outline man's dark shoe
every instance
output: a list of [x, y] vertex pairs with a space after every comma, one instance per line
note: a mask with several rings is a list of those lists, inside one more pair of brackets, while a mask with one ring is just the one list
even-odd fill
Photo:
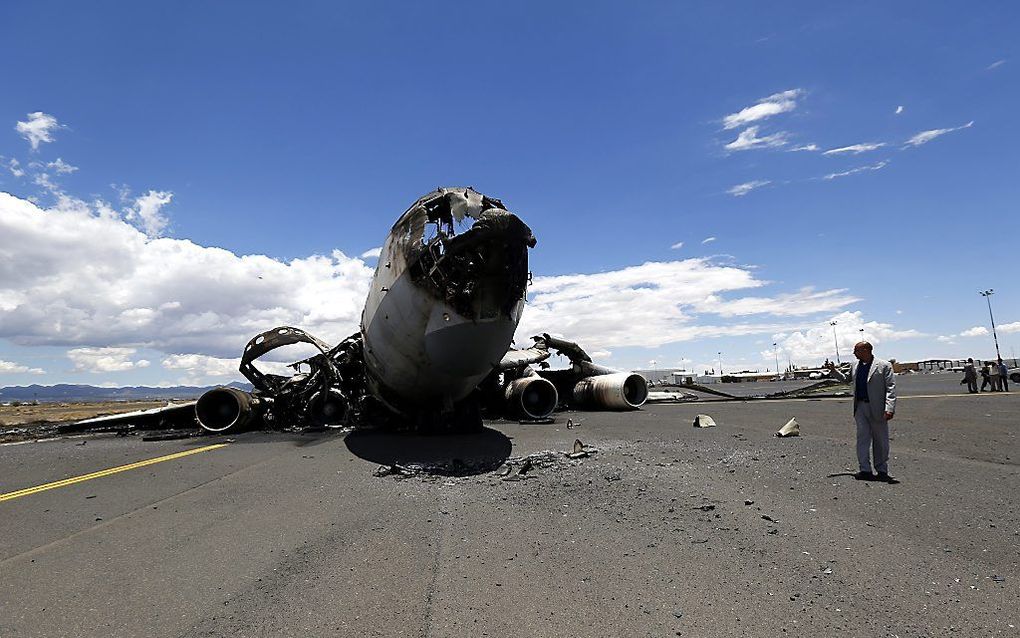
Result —
[[875, 479], [875, 476], [870, 472], [860, 471], [854, 475], [855, 480], [865, 480], [869, 481]]
[[882, 472], [878, 472], [876, 480], [882, 482], [890, 483], [894, 481], [888, 473]]

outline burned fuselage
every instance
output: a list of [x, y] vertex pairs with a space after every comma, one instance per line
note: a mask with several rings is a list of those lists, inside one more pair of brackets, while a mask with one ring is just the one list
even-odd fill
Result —
[[394, 225], [384, 245], [362, 317], [365, 371], [369, 391], [392, 411], [405, 415], [426, 412], [438, 414], [451, 412], [494, 369], [508, 349], [523, 310], [528, 279], [528, 249], [536, 244], [529, 227], [497, 201], [467, 188], [443, 188], [416, 201]]

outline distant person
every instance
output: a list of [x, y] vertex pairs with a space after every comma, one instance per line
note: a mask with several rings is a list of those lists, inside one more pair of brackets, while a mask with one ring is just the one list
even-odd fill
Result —
[[851, 367], [851, 379], [854, 389], [853, 411], [857, 428], [857, 452], [860, 470], [854, 477], [859, 480], [873, 480], [871, 457], [873, 452], [877, 480], [892, 481], [888, 473], [889, 443], [889, 421], [893, 418], [895, 410], [895, 377], [890, 362], [873, 357], [873, 345], [866, 341], [861, 341], [855, 345], [853, 353], [857, 360]]
[[994, 361], [989, 364], [989, 374], [991, 387], [991, 391], [994, 392], [1000, 391], [1002, 387], [1001, 382], [1000, 370], [998, 364]]
[[963, 369], [964, 373], [964, 378], [962, 382], [967, 384], [969, 393], [978, 393], [977, 379], [977, 375], [974, 364], [973, 359], [969, 358]]
[[998, 360], [999, 375], [1001, 387], [1001, 391], [1008, 391], [1008, 369], [1000, 357]]
[[990, 386], [991, 382], [989, 366], [986, 362], [982, 367], [980, 373], [982, 377], [982, 383], [979, 391], [985, 391], [986, 386]]

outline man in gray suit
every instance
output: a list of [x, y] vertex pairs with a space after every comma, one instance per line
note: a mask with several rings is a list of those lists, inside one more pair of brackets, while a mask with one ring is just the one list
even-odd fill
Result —
[[857, 360], [851, 367], [850, 381], [854, 389], [853, 411], [857, 428], [857, 451], [860, 471], [854, 477], [859, 480], [871, 480], [876, 477], [872, 474], [871, 451], [874, 457], [874, 466], [878, 473], [877, 480], [889, 482], [888, 466], [889, 448], [889, 421], [893, 418], [895, 410], [895, 376], [890, 363], [874, 357], [872, 344], [863, 340], [855, 345], [854, 354]]

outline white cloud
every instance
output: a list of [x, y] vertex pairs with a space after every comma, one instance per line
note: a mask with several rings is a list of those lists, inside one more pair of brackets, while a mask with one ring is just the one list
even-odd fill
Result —
[[[25, 175], [25, 170], [21, 166], [19, 161], [14, 158], [9, 158], [6, 163], [7, 167], [10, 172], [14, 177], [19, 178]], [[0, 157], [0, 160], [5, 159], [5, 158]]]
[[936, 337], [936, 341], [946, 344], [953, 345], [956, 343], [953, 339], [954, 339], [955, 335], [941, 335]]
[[364, 252], [359, 256], [363, 259], [378, 258], [381, 254], [382, 247], [375, 247]]
[[[223, 384], [233, 381], [245, 381], [239, 370], [241, 358], [218, 357], [201, 354], [190, 353], [168, 355], [161, 361], [161, 365], [164, 369], [181, 373], [174, 383], [184, 385], [206, 385], [218, 383]], [[284, 363], [259, 359], [256, 363], [257, 368], [263, 372], [285, 376], [293, 375], [295, 370]]]
[[896, 109], [894, 113], [894, 114], [898, 115], [903, 113], [904, 112], [904, 108], [902, 105], [898, 105]]
[[69, 174], [78, 170], [78, 167], [68, 164], [58, 157], [55, 161], [50, 162], [46, 164], [46, 167], [53, 170], [58, 174]]
[[1008, 61], [1005, 59], [1001, 59], [995, 62], [994, 62], [987, 67], [986, 66], [986, 70], [992, 70], [1001, 66], [1005, 64]]
[[703, 245], [716, 241], [718, 239], [714, 236], [711, 236], [706, 238], [700, 243]]
[[29, 374], [40, 375], [45, 374], [45, 371], [39, 368], [33, 368], [13, 362], [2, 360], [0, 360], [0, 374]]
[[988, 329], [982, 326], [975, 326], [959, 333], [959, 337], [968, 337], [985, 336], [990, 334]]
[[771, 95], [760, 100], [754, 105], [745, 108], [735, 113], [726, 116], [723, 120], [724, 128], [728, 130], [776, 115], [794, 110], [797, 105], [796, 101], [804, 92], [800, 89], [793, 89]]
[[137, 198], [124, 217], [129, 220], [138, 220], [144, 233], [150, 237], [158, 237], [169, 223], [169, 219], [162, 213], [163, 207], [170, 203], [173, 196], [172, 192], [151, 190]]
[[935, 129], [920, 132], [909, 139], [905, 144], [904, 148], [911, 147], [916, 147], [927, 143], [945, 134], [969, 128], [975, 124], [973, 120], [961, 126], [951, 128]]
[[60, 190], [57, 184], [53, 182], [48, 173], [37, 173], [33, 179], [33, 183], [43, 188], [50, 193], [55, 195], [59, 194]]
[[67, 350], [67, 356], [73, 362], [75, 371], [84, 371], [95, 373], [119, 372], [148, 367], [151, 363], [143, 358], [135, 361], [130, 360], [136, 352], [136, 348], [124, 347], [84, 347]]
[[[881, 344], [902, 339], [917, 338], [927, 336], [913, 329], [898, 330], [891, 324], [874, 321], [864, 321], [861, 311], [847, 311], [823, 320], [808, 329], [796, 331], [779, 340], [784, 352], [788, 354], [794, 363], [807, 363], [816, 364], [826, 358], [835, 359], [835, 343], [839, 343], [839, 353], [842, 360], [848, 360], [852, 358], [853, 345], [862, 339], [860, 329], [864, 327], [864, 337], [875, 346], [877, 356], [882, 357]], [[774, 352], [770, 349], [761, 353], [763, 358], [767, 361], [774, 358]], [[837, 321], [835, 337], [830, 321]]]
[[[730, 297], [728, 293], [765, 287], [768, 282], [757, 279], [749, 268], [720, 265], [708, 259], [688, 259], [682, 261], [654, 262], [603, 273], [537, 277], [529, 290], [529, 302], [517, 332], [519, 344], [541, 331], [560, 334], [593, 348], [609, 348], [629, 346], [657, 347], [663, 344], [726, 335], [771, 334], [801, 324], [806, 314], [837, 310], [857, 300], [840, 289], [816, 292], [809, 289], [772, 296]], [[719, 318], [740, 318], [737, 322], [718, 323]]]
[[792, 152], [803, 151], [810, 151], [808, 152], [818, 151], [819, 149], [818, 145], [813, 143], [801, 145], [788, 149]]
[[757, 137], [759, 126], [751, 126], [738, 134], [738, 137], [733, 141], [725, 145], [724, 148], [730, 151], [737, 151], [779, 147], [787, 144], [787, 133], [781, 132], [763, 137]]
[[772, 182], [769, 180], [755, 180], [736, 185], [727, 190], [727, 193], [736, 197], [742, 197], [753, 190], [767, 185]]
[[40, 112], [28, 113], [28, 121], [18, 121], [15, 127], [16, 131], [29, 142], [33, 150], [37, 150], [41, 143], [48, 143], [53, 141], [53, 132], [61, 127], [54, 116]]
[[251, 336], [279, 325], [297, 325], [333, 344], [355, 332], [373, 272], [363, 261], [336, 251], [327, 256], [315, 255], [284, 262], [264, 255], [241, 255], [179, 239], [148, 237], [103, 201], [86, 202], [61, 195], [55, 207], [46, 209], [7, 193], [0, 193], [0, 234], [10, 258], [0, 259], [0, 337], [25, 345], [146, 347], [169, 353], [198, 353], [219, 356], [237, 355]]
[[670, 247], [671, 250], [677, 250], [683, 247], [684, 243], [684, 242], [680, 241], [673, 244]]
[[886, 143], [860, 143], [858, 144], [826, 150], [822, 154], [827, 156], [848, 153], [857, 155], [861, 153], [878, 149], [884, 147]]
[[848, 171], [830, 173], [824, 176], [824, 180], [830, 180], [855, 174], [863, 172], [874, 171], [880, 170], [889, 164], [889, 160], [883, 160], [874, 164], [862, 166], [847, 170]]
[[1002, 324], [997, 327], [997, 331], [1003, 333], [1003, 334], [1020, 333], [1020, 321], [1015, 322]]

